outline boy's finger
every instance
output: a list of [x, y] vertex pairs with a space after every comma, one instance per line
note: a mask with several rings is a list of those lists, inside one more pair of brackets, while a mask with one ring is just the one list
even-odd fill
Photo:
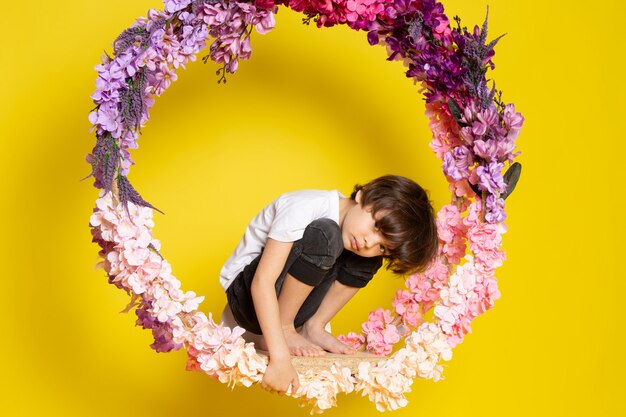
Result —
[[291, 385], [292, 389], [292, 393], [296, 393], [298, 390], [300, 386], [298, 377], [296, 376], [292, 381]]

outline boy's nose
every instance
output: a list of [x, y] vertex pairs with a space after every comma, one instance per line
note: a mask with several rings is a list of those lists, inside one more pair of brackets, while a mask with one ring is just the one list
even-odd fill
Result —
[[380, 236], [377, 235], [379, 234], [374, 233], [369, 235], [365, 238], [365, 247], [369, 249], [370, 248], [376, 246], [380, 244]]

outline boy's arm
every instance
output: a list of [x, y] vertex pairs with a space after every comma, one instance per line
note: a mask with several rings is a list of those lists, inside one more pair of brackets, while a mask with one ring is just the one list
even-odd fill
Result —
[[297, 374], [291, 363], [290, 355], [280, 321], [278, 302], [275, 287], [275, 283], [284, 267], [294, 242], [280, 242], [269, 238], [264, 249], [251, 286], [251, 291], [255, 310], [270, 356], [270, 361], [263, 380], [263, 384], [274, 390], [285, 392], [291, 384], [293, 391], [297, 390], [299, 383]]

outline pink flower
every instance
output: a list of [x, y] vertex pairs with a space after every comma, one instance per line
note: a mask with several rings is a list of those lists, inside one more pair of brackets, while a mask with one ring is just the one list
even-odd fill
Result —
[[416, 327], [423, 322], [423, 320], [420, 308], [420, 303], [416, 297], [410, 292], [406, 290], [398, 290], [392, 304], [395, 309], [396, 314], [402, 318], [402, 322], [407, 325], [412, 327]]
[[507, 229], [501, 224], [481, 223], [469, 229], [468, 234], [469, 246], [476, 259], [476, 263], [482, 267], [485, 272], [492, 273], [497, 267], [501, 266], [505, 258], [505, 252], [501, 250], [502, 240], [501, 234]]
[[345, 4], [347, 12], [346, 15], [347, 20], [351, 22], [355, 22], [359, 17], [359, 15], [364, 14], [367, 8], [363, 1], [355, 0], [348, 0]]
[[465, 236], [466, 228], [462, 220], [461, 214], [455, 205], [449, 204], [441, 208], [436, 219], [439, 238], [443, 244], [440, 248], [440, 254], [446, 257], [449, 263], [453, 264], [457, 264], [464, 255], [466, 250]]
[[272, 30], [275, 26], [275, 18], [274, 13], [270, 12], [265, 12], [259, 11], [256, 20], [255, 27], [256, 31], [260, 34], [265, 34]]
[[395, 325], [391, 324], [393, 320], [390, 311], [380, 308], [370, 313], [368, 322], [363, 323], [362, 327], [366, 336], [367, 344], [367, 349], [378, 355], [384, 355], [389, 354], [392, 350], [393, 344], [397, 342], [400, 338], [398, 329]]
[[468, 228], [478, 224], [481, 220], [482, 205], [482, 201], [480, 199], [476, 199], [475, 201], [471, 203], [468, 209], [468, 213], [463, 220], [463, 224]]
[[170, 69], [165, 62], [160, 62], [156, 71], [148, 77], [150, 86], [151, 87], [150, 92], [156, 95], [159, 96], [171, 85], [171, 83], [177, 80], [177, 75], [174, 69]]
[[475, 195], [475, 193], [472, 189], [468, 180], [466, 179], [462, 179], [457, 181], [453, 181], [449, 183], [449, 189], [453, 196], [460, 198], [465, 197], [462, 201], [462, 205], [461, 209], [464, 211], [469, 204], [468, 198]]
[[412, 294], [412, 298], [417, 302], [421, 304], [427, 304], [431, 301], [436, 301], [438, 298], [438, 289], [434, 288], [431, 280], [424, 274], [416, 274], [411, 276], [407, 280], [407, 286]]
[[506, 128], [509, 129], [514, 129], [519, 131], [522, 128], [524, 120], [525, 120], [521, 113], [515, 112], [515, 108], [514, 104], [506, 104], [504, 111], [504, 115], [503, 115]]
[[342, 335], [338, 336], [338, 340], [358, 350], [365, 342], [365, 336], [362, 334], [357, 334], [353, 332], [350, 332], [346, 335]]
[[437, 228], [439, 239], [445, 242], [452, 242], [453, 240], [461, 238], [466, 229], [462, 221], [462, 217], [456, 206], [452, 204], [448, 204], [440, 209], [436, 217]]
[[438, 20], [439, 24], [434, 28], [434, 32], [433, 34], [437, 39], [441, 39], [445, 37], [449, 37], [451, 34], [451, 30], [449, 24], [449, 20], [443, 15], [439, 15]]
[[472, 145], [475, 139], [475, 138], [472, 127], [466, 126], [465, 126], [460, 129], [460, 136], [467, 144]]
[[513, 141], [517, 138], [522, 127], [524, 121], [524, 117], [519, 112], [515, 112], [515, 108], [513, 104], [507, 104], [505, 107], [503, 116], [506, 129], [508, 130], [507, 136], [507, 140]]
[[433, 137], [430, 143], [430, 148], [434, 151], [438, 158], [443, 159], [444, 155], [449, 152], [452, 148], [446, 140], [445, 135], [439, 135], [433, 134]]
[[203, 19], [206, 24], [211, 28], [220, 26], [226, 22], [229, 16], [228, 11], [223, 8], [224, 6], [220, 3], [204, 3], [202, 7], [199, 10], [198, 14], [198, 18]]
[[473, 135], [478, 136], [482, 136], [486, 133], [488, 126], [486, 123], [480, 120], [477, 120], [473, 122], [471, 126]]

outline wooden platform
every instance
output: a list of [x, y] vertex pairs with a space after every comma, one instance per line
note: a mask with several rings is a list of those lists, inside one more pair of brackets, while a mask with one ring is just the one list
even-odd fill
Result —
[[[330, 353], [317, 357], [292, 356], [291, 359], [293, 365], [298, 372], [302, 373], [310, 369], [317, 370], [330, 369], [331, 365], [336, 362], [340, 364], [341, 366], [350, 368], [353, 374], [357, 372], [359, 362], [366, 361], [373, 363], [386, 359], [386, 357], [377, 356], [369, 353], [359, 352], [353, 355], [347, 355]], [[258, 350], [256, 351], [267, 363], [268, 359], [268, 351]]]

